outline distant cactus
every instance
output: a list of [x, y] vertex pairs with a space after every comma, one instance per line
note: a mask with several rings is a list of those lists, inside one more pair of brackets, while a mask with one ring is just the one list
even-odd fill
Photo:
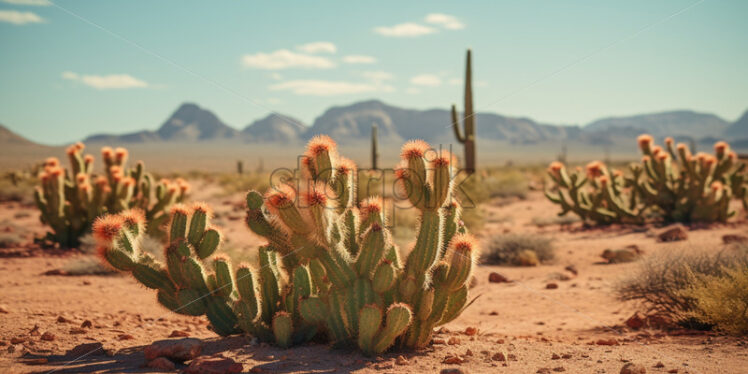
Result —
[[213, 271], [207, 271], [206, 261], [217, 249], [220, 238], [218, 231], [205, 243], [211, 232], [207, 208], [200, 204], [191, 210], [178, 206], [173, 209], [165, 265], [156, 263], [138, 247], [142, 225], [128, 213], [101, 218], [93, 228], [102, 248], [102, 257], [115, 268], [129, 272], [147, 287], [157, 289], [159, 302], [176, 312], [194, 315], [206, 314], [216, 332], [223, 335], [242, 331], [283, 347], [324, 336], [335, 345], [356, 344], [366, 354], [382, 353], [396, 344], [411, 348], [420, 348], [429, 344], [434, 328], [455, 319], [468, 304], [468, 283], [477, 253], [476, 245], [460, 221], [460, 208], [452, 196], [451, 175], [455, 160], [444, 151], [428, 162], [424, 156], [431, 146], [421, 141], [410, 142], [402, 148], [404, 166], [397, 170], [400, 186], [421, 215], [420, 226], [413, 250], [403, 262], [386, 225], [382, 200], [378, 197], [368, 198], [355, 207], [356, 167], [351, 161], [338, 156], [335, 142], [324, 136], [311, 139], [303, 161], [302, 175], [297, 185], [284, 185], [272, 188], [264, 195], [251, 190], [247, 195], [247, 225], [251, 230], [267, 239], [267, 244], [260, 247], [257, 266], [241, 265], [233, 272], [227, 260], [219, 255], [213, 257]]
[[457, 112], [456, 107], [453, 103], [451, 110], [452, 124], [457, 141], [463, 144], [465, 153], [465, 169], [470, 172], [476, 171], [476, 148], [475, 125], [475, 115], [473, 111], [472, 80], [471, 51], [468, 48], [466, 60], [466, 67], [464, 95], [464, 109], [463, 118], [464, 132], [460, 132], [460, 124]]
[[237, 174], [242, 175], [244, 171], [244, 166], [243, 161], [239, 160], [237, 160], [236, 166], [237, 170]]
[[666, 222], [724, 222], [736, 213], [729, 207], [732, 197], [742, 200], [744, 207], [748, 208], [748, 185], [745, 172], [745, 164], [738, 163], [736, 155], [725, 142], [715, 143], [715, 155], [700, 153], [694, 156], [687, 145], [682, 143], [675, 146], [672, 138], [665, 139], [665, 148], [655, 145], [652, 136], [642, 134], [637, 140], [643, 156], [642, 161], [631, 165], [628, 176], [619, 171], [611, 171], [601, 162], [589, 163], [585, 177], [580, 171], [573, 173], [568, 172], [562, 163], [555, 162], [550, 165], [549, 174], [553, 183], [552, 188], [546, 191], [546, 196], [553, 202], [563, 207], [560, 216], [572, 211], [583, 219], [600, 223], [643, 223], [646, 216], [658, 216]]
[[105, 213], [115, 213], [134, 208], [142, 210], [156, 232], [160, 224], [165, 222], [168, 216], [164, 213], [170, 206], [182, 200], [189, 189], [189, 185], [180, 179], [173, 183], [167, 180], [155, 182], [152, 176], [144, 171], [144, 166], [141, 161], [132, 169], [125, 168], [129, 152], [123, 148], [112, 149], [108, 147], [101, 149], [106, 175], [98, 176], [93, 174], [94, 156], [81, 154], [85, 146], [81, 143], [77, 143], [66, 150], [71, 166], [70, 170], [63, 169], [58, 159], [51, 157], [44, 162], [44, 169], [39, 175], [41, 185], [35, 189], [35, 202], [41, 213], [40, 219], [52, 229], [46, 238], [65, 248], [77, 247], [81, 236], [90, 231], [94, 219]]
[[371, 156], [372, 170], [378, 170], [378, 159], [379, 155], [378, 150], [378, 128], [376, 124], [372, 124], [371, 131]]

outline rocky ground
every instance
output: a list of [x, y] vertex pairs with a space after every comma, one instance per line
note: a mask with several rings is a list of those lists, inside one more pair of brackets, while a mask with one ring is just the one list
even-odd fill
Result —
[[[84, 256], [32, 250], [32, 237], [45, 231], [32, 208], [15, 202], [0, 205], [0, 231], [16, 234], [23, 242], [0, 251], [0, 373], [50, 372], [133, 372], [174, 371], [203, 364], [196, 372], [205, 372], [209, 366], [236, 372], [296, 373], [373, 372], [396, 373], [434, 372], [471, 373], [742, 373], [748, 365], [748, 344], [743, 340], [711, 333], [645, 328], [634, 330], [624, 323], [637, 311], [637, 304], [618, 302], [613, 293], [613, 284], [636, 269], [636, 262], [610, 265], [602, 264], [601, 251], [636, 244], [647, 256], [662, 251], [722, 247], [722, 235], [747, 233], [745, 222], [702, 228], [689, 228], [687, 240], [660, 244], [654, 234], [660, 229], [640, 230], [618, 227], [604, 229], [560, 228], [557, 224], [541, 228], [531, 224], [533, 218], [552, 216], [556, 209], [539, 194], [531, 194], [528, 199], [507, 204], [493, 201], [483, 206], [486, 224], [480, 236], [484, 239], [507, 232], [523, 232], [552, 237], [557, 258], [553, 263], [535, 267], [480, 266], [475, 274], [477, 282], [471, 293], [480, 297], [465, 313], [435, 334], [432, 347], [420, 352], [396, 351], [373, 359], [353, 351], [314, 343], [286, 350], [257, 343], [246, 337], [217, 338], [208, 328], [206, 320], [173, 314], [157, 305], [154, 293], [139, 286], [132, 278], [116, 275], [65, 276], [58, 271], [73, 259]], [[207, 189], [202, 196], [216, 206], [219, 224], [225, 227], [238, 251], [250, 250], [260, 242], [242, 226], [241, 196], [214, 199]], [[173, 361], [159, 360], [146, 367], [146, 355], [171, 355]], [[156, 340], [175, 339], [169, 346], [148, 347]], [[494, 272], [506, 277], [510, 282], [489, 282]], [[176, 357], [187, 363], [170, 366]]]

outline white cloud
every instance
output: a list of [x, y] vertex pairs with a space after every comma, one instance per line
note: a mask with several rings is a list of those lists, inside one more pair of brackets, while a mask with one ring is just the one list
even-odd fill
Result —
[[371, 64], [376, 62], [376, 58], [372, 57], [373, 56], [359, 55], [348, 55], [343, 57], [343, 61], [344, 63], [353, 64]]
[[336, 46], [331, 42], [327, 42], [321, 41], [319, 42], [314, 42], [301, 45], [297, 46], [296, 48], [301, 51], [312, 54], [317, 53], [323, 52], [328, 53], [335, 53], [337, 50]]
[[408, 87], [405, 92], [408, 94], [413, 94], [411, 95], [420, 94], [421, 92], [421, 90], [417, 88], [413, 87]]
[[412, 77], [410, 83], [420, 86], [432, 87], [436, 87], [442, 85], [442, 81], [440, 77], [436, 75], [430, 74], [423, 74]]
[[325, 57], [296, 53], [286, 49], [282, 49], [269, 53], [265, 53], [247, 54], [242, 57], [242, 62], [244, 66], [252, 68], [271, 70], [275, 70], [291, 68], [309, 68], [322, 69], [335, 67], [335, 63]]
[[387, 26], [375, 27], [374, 30], [378, 34], [389, 37], [415, 37], [435, 33], [437, 30], [431, 27], [416, 23], [408, 22], [389, 27]]
[[279, 73], [275, 72], [270, 74], [270, 77], [275, 80], [282, 80], [283, 78], [283, 76]]
[[149, 87], [148, 83], [126, 74], [96, 75], [80, 75], [76, 73], [68, 71], [62, 72], [62, 78], [65, 79], [77, 81], [94, 88], [102, 90], [111, 89], [117, 89], [138, 88]]
[[15, 5], [30, 6], [48, 6], [53, 5], [47, 0], [2, 0], [2, 2]]
[[425, 21], [428, 23], [437, 25], [449, 30], [455, 30], [462, 29], [466, 26], [455, 17], [451, 15], [437, 13], [433, 13], [426, 16]]
[[387, 80], [391, 80], [395, 77], [391, 73], [383, 71], [366, 71], [362, 73], [362, 76], [367, 79], [377, 83], [382, 82]]
[[295, 80], [271, 85], [269, 89], [275, 91], [289, 91], [297, 95], [316, 96], [329, 96], [347, 94], [352, 94], [372, 92], [390, 92], [395, 89], [391, 86], [374, 83], [360, 83], [341, 81], [311, 80]]
[[22, 25], [30, 23], [41, 23], [45, 20], [34, 13], [30, 12], [22, 12], [11, 10], [0, 10], [0, 22], [4, 22], [11, 23], [17, 25]]

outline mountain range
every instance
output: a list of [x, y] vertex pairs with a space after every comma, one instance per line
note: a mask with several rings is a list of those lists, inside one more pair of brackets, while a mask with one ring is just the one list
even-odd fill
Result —
[[[347, 143], [368, 142], [372, 123], [378, 126], [379, 141], [383, 144], [402, 144], [405, 140], [419, 138], [435, 144], [455, 142], [449, 112], [443, 109], [416, 110], [397, 107], [375, 100], [371, 100], [329, 108], [309, 126], [290, 116], [276, 113], [250, 123], [240, 130], [228, 125], [212, 112], [193, 103], [184, 103], [156, 130], [144, 130], [123, 134], [98, 134], [87, 137], [84, 142], [114, 144], [163, 142], [176, 143], [212, 143], [217, 142], [278, 144], [301, 143], [318, 134], [327, 134], [337, 141]], [[513, 117], [490, 113], [476, 113], [478, 141], [494, 140], [520, 145], [548, 142], [571, 141], [595, 145], [615, 144], [631, 141], [632, 137], [647, 132], [658, 138], [673, 136], [679, 141], [710, 142], [720, 138], [732, 143], [748, 145], [748, 110], [740, 119], [731, 123], [713, 114], [681, 110], [657, 113], [599, 119], [583, 126], [571, 126], [542, 123], [523, 117]], [[0, 126], [0, 143], [14, 142], [18, 144], [29, 141]]]
[[[379, 142], [399, 144], [408, 139], [420, 138], [433, 143], [450, 142], [454, 140], [449, 111], [442, 109], [417, 110], [397, 107], [374, 100], [329, 108], [309, 126], [290, 116], [281, 114], [272, 114], [253, 122], [239, 130], [228, 125], [212, 112], [192, 103], [183, 104], [155, 131], [146, 130], [122, 135], [100, 134], [87, 138], [85, 142], [102, 143], [136, 143], [156, 141], [171, 142], [201, 142], [216, 141], [278, 143], [302, 142], [317, 134], [327, 134], [339, 142], [368, 141], [372, 124], [378, 125]], [[738, 121], [731, 123], [713, 114], [681, 110], [621, 117], [613, 117], [596, 120], [584, 126], [570, 126], [539, 123], [529, 118], [513, 117], [490, 113], [476, 113], [477, 137], [482, 140], [506, 141], [515, 144], [533, 144], [548, 141], [579, 141], [592, 144], [613, 144], [625, 138], [628, 142], [633, 137], [645, 132], [659, 138], [672, 136], [679, 140], [710, 141], [717, 136], [730, 140], [748, 139], [748, 110]]]

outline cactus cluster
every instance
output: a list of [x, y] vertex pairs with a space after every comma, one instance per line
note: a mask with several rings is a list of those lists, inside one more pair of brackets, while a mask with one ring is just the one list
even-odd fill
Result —
[[220, 233], [209, 225], [209, 212], [203, 204], [189, 210], [180, 205], [173, 209], [169, 241], [165, 249], [166, 265], [159, 264], [139, 249], [139, 235], [143, 230], [139, 216], [128, 213], [101, 218], [94, 227], [103, 258], [115, 268], [129, 272], [144, 285], [158, 290], [158, 302], [176, 312], [194, 315], [206, 314], [216, 332], [223, 335], [242, 331], [284, 347], [317, 337], [338, 345], [356, 344], [365, 354], [378, 354], [397, 344], [403, 347], [421, 348], [429, 344], [434, 328], [455, 319], [468, 304], [468, 283], [477, 253], [476, 245], [460, 221], [460, 207], [452, 195], [453, 157], [445, 152], [434, 152], [425, 142], [413, 141], [402, 147], [403, 162], [397, 170], [400, 191], [421, 214], [419, 230], [412, 249], [404, 262], [388, 230], [382, 199], [374, 196], [355, 205], [356, 167], [350, 160], [338, 156], [335, 143], [326, 136], [311, 139], [302, 163], [303, 168], [295, 183], [273, 187], [264, 195], [251, 190], [247, 195], [247, 226], [268, 241], [258, 249], [258, 263], [251, 265], [241, 264], [234, 271], [227, 259], [219, 255], [212, 257], [212, 271], [207, 271], [209, 258], [220, 243]]
[[640, 163], [632, 163], [627, 174], [619, 170], [611, 170], [598, 160], [588, 164], [585, 172], [579, 169], [570, 173], [561, 162], [554, 162], [549, 166], [548, 173], [553, 183], [545, 192], [549, 200], [561, 206], [560, 215], [572, 212], [584, 220], [603, 224], [616, 223], [642, 223], [654, 216], [667, 222], [725, 222], [736, 213], [729, 205], [733, 198], [741, 200], [744, 207], [748, 207], [748, 183], [745, 172], [745, 164], [739, 163], [736, 155], [725, 142], [717, 142], [714, 147], [715, 155], [703, 153], [692, 155], [688, 146], [683, 143], [675, 145], [673, 138], [665, 138], [665, 148], [655, 145], [651, 135], [644, 134], [637, 138], [639, 148], [643, 155]]
[[40, 220], [53, 230], [47, 235], [47, 239], [66, 248], [77, 247], [81, 236], [90, 231], [93, 220], [105, 213], [116, 213], [135, 208], [142, 210], [151, 224], [152, 229], [156, 230], [168, 220], [168, 209], [174, 204], [183, 200], [190, 186], [181, 179], [175, 181], [163, 180], [156, 182], [152, 176], [144, 171], [144, 163], [140, 162], [133, 168], [126, 168], [128, 153], [124, 148], [112, 149], [108, 147], [101, 148], [105, 174], [97, 176], [93, 172], [95, 158], [91, 155], [83, 155], [84, 146], [81, 142], [70, 146], [66, 151], [71, 167], [65, 170], [57, 158], [51, 157], [44, 162], [44, 168], [39, 175], [40, 185], [35, 190], [35, 198], [36, 204], [41, 213]]

